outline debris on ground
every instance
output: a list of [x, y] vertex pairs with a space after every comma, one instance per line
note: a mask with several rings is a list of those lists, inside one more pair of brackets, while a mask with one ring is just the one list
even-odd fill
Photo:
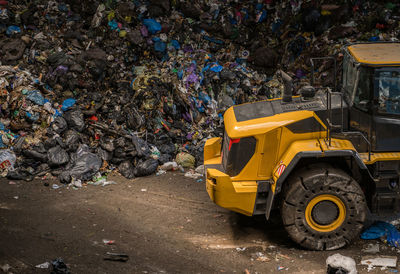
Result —
[[3, 264], [5, 265], [0, 265], [0, 269], [5, 273], [9, 273], [9, 271], [12, 267], [8, 264]]
[[114, 253], [108, 252], [107, 251], [105, 258], [104, 256], [104, 260], [115, 261], [125, 262], [128, 261], [129, 257], [127, 254]]
[[52, 268], [51, 274], [70, 274], [70, 271], [69, 271], [67, 266], [61, 258], [57, 258], [51, 262]]
[[396, 268], [397, 264], [397, 257], [395, 256], [380, 256], [376, 257], [372, 256], [366, 256], [361, 258], [361, 265], [365, 265], [368, 266], [368, 271], [372, 270], [375, 267], [382, 267], [385, 269], [390, 267], [392, 268]]
[[[36, 177], [55, 176], [64, 184], [91, 181], [97, 172], [105, 173], [118, 172], [129, 179], [155, 174], [160, 166], [175, 159], [182, 168], [193, 168], [203, 163], [202, 148], [206, 139], [223, 134], [223, 112], [232, 105], [282, 96], [283, 85], [276, 73], [278, 67], [293, 77], [295, 87], [308, 86], [311, 72], [310, 57], [333, 56], [341, 62], [340, 46], [357, 41], [398, 41], [400, 33], [399, 22], [399, 4], [368, 1], [324, 5], [316, 1], [199, 1], [189, 4], [185, 1], [96, 1], [89, 5], [82, 1], [39, 1], [34, 3], [26, 2], [0, 1], [0, 147], [8, 157], [0, 156], [1, 176], [11, 179], [29, 181]], [[334, 81], [330, 63], [323, 63], [314, 71], [317, 85]], [[80, 183], [74, 183], [76, 189]]]
[[34, 267], [38, 268], [43, 269], [48, 269], [50, 267], [51, 263], [49, 262], [45, 262], [40, 264], [39, 264]]
[[384, 243], [386, 243], [391, 246], [398, 248], [400, 248], [400, 233], [395, 226], [389, 223], [381, 221], [377, 221], [370, 226], [361, 233], [361, 239], [369, 240], [376, 239], [382, 239]]
[[355, 260], [352, 258], [336, 253], [336, 254], [329, 256], [326, 260], [327, 269], [327, 273], [331, 274], [332, 273], [338, 273], [355, 274], [357, 273], [356, 264]]
[[379, 253], [380, 249], [380, 247], [379, 243], [375, 244], [368, 244], [368, 246], [366, 248], [362, 249], [362, 252], [367, 253], [373, 253], [371, 254]]
[[113, 245], [115, 242], [115, 240], [113, 240], [103, 239], [103, 243], [107, 245]]

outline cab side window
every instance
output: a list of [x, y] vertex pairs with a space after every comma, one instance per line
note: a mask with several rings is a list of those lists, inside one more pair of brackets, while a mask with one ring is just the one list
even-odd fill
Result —
[[372, 81], [373, 73], [371, 69], [364, 67], [360, 67], [360, 70], [358, 83], [354, 98], [354, 104], [357, 108], [361, 110], [368, 111], [369, 107], [370, 107], [370, 103], [372, 100]]
[[400, 115], [400, 71], [381, 71], [376, 73], [375, 81], [377, 85], [378, 93], [378, 110], [380, 113], [395, 114]]

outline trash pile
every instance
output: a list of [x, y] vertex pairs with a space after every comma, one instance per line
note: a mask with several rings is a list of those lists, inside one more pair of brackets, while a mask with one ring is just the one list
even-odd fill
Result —
[[[307, 1], [220, 1], [216, 0], [202, 1], [155, 0], [145, 1], [37, 1], [32, 2], [0, 0], [0, 149], [1, 175], [13, 179], [31, 179], [51, 173], [65, 183], [75, 180], [87, 181], [101, 173], [117, 170], [126, 177], [144, 176], [171, 169], [196, 167], [202, 164], [202, 147], [206, 138], [223, 135], [223, 112], [232, 105], [280, 96], [283, 86], [275, 73], [278, 68], [286, 71], [294, 78], [296, 87], [308, 84], [310, 69], [309, 58], [330, 55], [340, 59], [340, 45], [356, 41], [397, 41], [400, 37], [399, 4], [388, 2], [357, 1], [353, 4]], [[315, 72], [318, 80], [333, 81], [332, 64], [325, 61]], [[199, 173], [192, 170], [188, 177], [197, 178]]]

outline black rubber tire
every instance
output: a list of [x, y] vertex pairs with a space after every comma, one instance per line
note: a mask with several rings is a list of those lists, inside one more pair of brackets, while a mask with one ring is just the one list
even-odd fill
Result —
[[[340, 248], [348, 244], [359, 235], [363, 227], [368, 211], [364, 194], [358, 183], [342, 170], [338, 169], [326, 164], [315, 164], [299, 170], [289, 177], [286, 185], [283, 190], [283, 196], [281, 210], [281, 216], [286, 230], [291, 239], [306, 249], [315, 250], [332, 250]], [[346, 214], [344, 222], [335, 230], [328, 232], [320, 232], [310, 227], [307, 222], [305, 215], [306, 208], [309, 202], [315, 197], [322, 194], [329, 194], [338, 197], [344, 203], [346, 210]]]

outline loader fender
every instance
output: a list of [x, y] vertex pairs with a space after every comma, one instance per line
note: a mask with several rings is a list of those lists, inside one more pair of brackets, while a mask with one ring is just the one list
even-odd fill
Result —
[[[271, 188], [268, 194], [266, 205], [266, 217], [269, 218], [269, 215], [272, 208], [274, 198], [281, 190], [283, 183], [295, 168], [299, 161], [304, 158], [315, 158], [338, 157], [352, 157], [358, 165], [360, 169], [368, 170], [361, 158], [350, 142], [346, 143], [340, 147], [335, 147], [328, 150], [322, 143], [320, 139], [313, 139], [311, 140], [302, 140], [293, 142], [282, 156], [273, 170], [273, 180], [271, 180]], [[339, 141], [343, 144], [343, 140]]]

